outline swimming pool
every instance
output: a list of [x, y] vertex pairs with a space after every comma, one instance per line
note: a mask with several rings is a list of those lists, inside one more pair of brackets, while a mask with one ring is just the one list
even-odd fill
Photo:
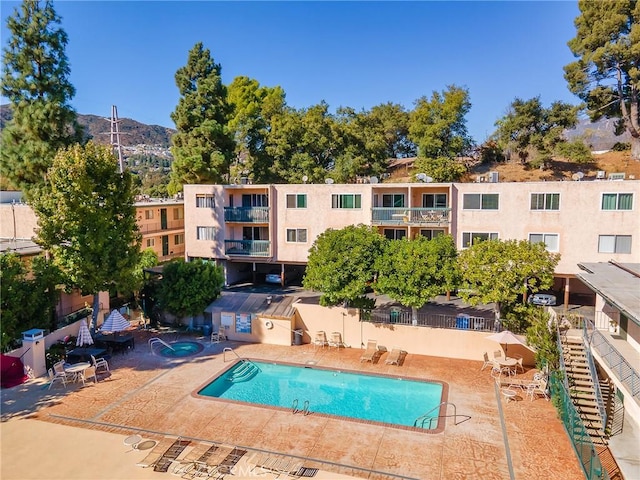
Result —
[[[446, 385], [441, 382], [429, 382], [402, 378], [341, 371], [298, 365], [269, 363], [242, 359], [196, 393], [204, 396], [283, 408], [304, 410], [307, 406], [309, 412], [344, 417], [364, 421], [388, 424], [405, 427], [413, 427], [415, 420], [433, 409], [432, 415], [438, 417], [438, 407], [443, 400]], [[432, 421], [431, 430], [441, 430], [443, 421]], [[426, 421], [425, 428], [430, 427]]]
[[168, 344], [164, 344], [158, 353], [162, 356], [172, 358], [180, 358], [194, 355], [202, 351], [204, 347], [201, 343], [192, 341], [178, 341]]

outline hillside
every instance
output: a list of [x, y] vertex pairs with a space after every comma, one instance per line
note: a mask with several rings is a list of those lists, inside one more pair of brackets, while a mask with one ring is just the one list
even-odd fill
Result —
[[[121, 144], [125, 147], [132, 147], [138, 145], [143, 145], [155, 146], [168, 149], [170, 145], [170, 140], [175, 130], [157, 125], [147, 125], [128, 118], [121, 118], [119, 123], [121, 138]], [[106, 145], [110, 144], [110, 133], [111, 129], [110, 122], [108, 118], [90, 114], [78, 114], [78, 122], [85, 127], [89, 136], [97, 143]], [[0, 128], [4, 128], [5, 123], [11, 119], [11, 112], [10, 105], [6, 104], [0, 106]]]

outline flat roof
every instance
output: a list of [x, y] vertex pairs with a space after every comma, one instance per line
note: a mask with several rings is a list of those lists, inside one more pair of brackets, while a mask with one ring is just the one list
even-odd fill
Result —
[[585, 263], [577, 264], [581, 270], [577, 275], [577, 277], [608, 302], [640, 326], [640, 263], [619, 263], [611, 262]]
[[43, 251], [41, 247], [31, 240], [23, 239], [10, 239], [2, 238], [0, 241], [0, 253], [9, 253], [14, 252], [20, 255], [34, 255], [38, 254]]

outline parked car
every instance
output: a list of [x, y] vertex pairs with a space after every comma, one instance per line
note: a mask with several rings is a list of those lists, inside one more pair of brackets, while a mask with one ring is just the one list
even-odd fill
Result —
[[554, 306], [558, 303], [555, 295], [542, 293], [535, 293], [528, 297], [528, 303], [539, 306]]
[[280, 284], [282, 283], [281, 276], [279, 273], [267, 273], [265, 277], [265, 282], [267, 283], [276, 284]]

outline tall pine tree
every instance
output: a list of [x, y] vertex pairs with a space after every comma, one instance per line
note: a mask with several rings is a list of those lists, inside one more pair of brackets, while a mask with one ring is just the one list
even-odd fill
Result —
[[221, 66], [215, 63], [208, 50], [199, 42], [189, 52], [187, 64], [176, 72], [175, 78], [181, 97], [177, 106], [171, 117], [175, 124], [177, 131], [172, 138], [172, 151], [174, 159], [168, 193], [181, 192], [183, 184], [222, 183], [228, 176], [230, 162], [233, 157], [235, 148], [233, 134], [227, 126], [232, 111], [227, 98], [227, 90], [221, 79]]
[[70, 69], [65, 50], [68, 39], [64, 30], [59, 27], [60, 19], [49, 0], [43, 3], [36, 0], [25, 0], [20, 9], [16, 9], [8, 19], [7, 26], [11, 34], [3, 53], [2, 95], [10, 100], [12, 111], [12, 118], [1, 132], [0, 167], [2, 175], [13, 187], [22, 188], [28, 194], [32, 187], [43, 182], [44, 176], [59, 148], [83, 141], [83, 132], [77, 121], [76, 111], [68, 104], [75, 94], [75, 90], [68, 78]]

